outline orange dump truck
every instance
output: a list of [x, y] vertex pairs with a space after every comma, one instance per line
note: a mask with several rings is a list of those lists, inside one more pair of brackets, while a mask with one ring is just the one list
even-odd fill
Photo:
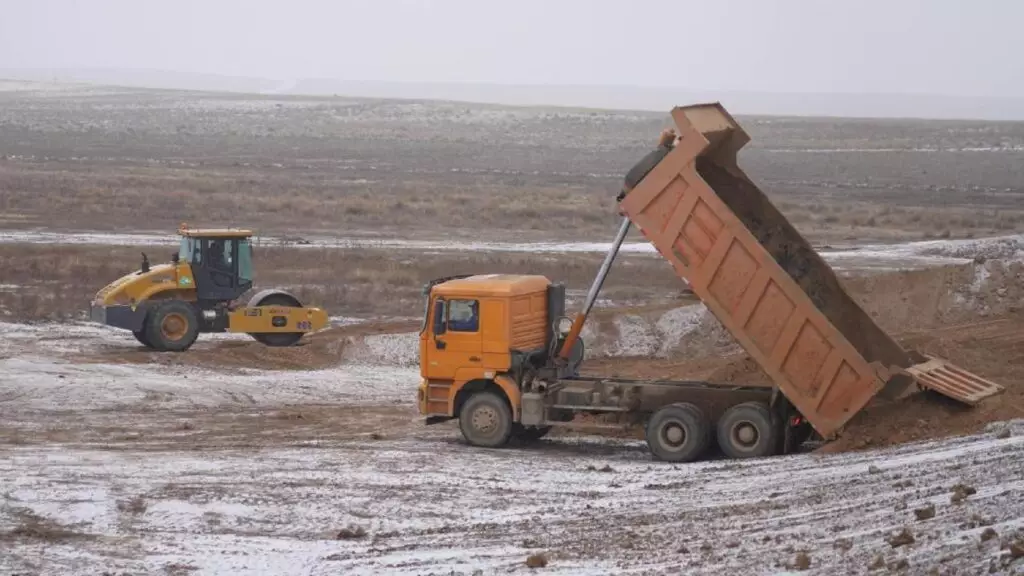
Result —
[[[877, 394], [894, 399], [923, 387], [970, 406], [1003, 390], [1001, 386], [944, 361], [901, 348], [848, 294], [833, 271], [737, 165], [736, 155], [750, 138], [719, 103], [675, 108], [671, 113], [677, 130], [663, 135], [661, 145], [630, 170], [619, 202], [624, 221], [581, 310], [571, 323], [565, 317], [564, 287], [539, 276], [494, 275], [439, 279], [427, 287], [428, 306], [421, 338], [421, 384], [418, 392], [419, 408], [429, 424], [457, 417], [464, 437], [473, 445], [499, 447], [512, 438], [534, 440], [555, 426], [579, 426], [580, 414], [617, 415], [617, 426], [644, 424], [648, 444], [657, 459], [686, 462], [703, 456], [713, 437], [727, 457], [753, 457], [788, 452], [805, 440], [812, 426], [823, 438], [832, 437]], [[584, 351], [579, 333], [625, 236], [634, 224], [773, 381], [770, 387], [739, 386], [724, 382], [628, 380], [579, 376]]]

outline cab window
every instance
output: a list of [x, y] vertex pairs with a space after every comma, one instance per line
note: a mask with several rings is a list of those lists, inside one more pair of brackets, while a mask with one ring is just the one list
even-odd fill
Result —
[[448, 330], [456, 332], [477, 332], [479, 329], [479, 303], [475, 300], [451, 300], [448, 304], [449, 313], [448, 316]]
[[225, 271], [229, 271], [233, 270], [232, 246], [234, 242], [229, 239], [216, 238], [207, 240], [207, 265], [219, 270]]
[[178, 256], [180, 261], [192, 264], [200, 264], [202, 260], [201, 244], [197, 239], [189, 237], [182, 237], [180, 243]]
[[252, 273], [252, 254], [251, 243], [247, 238], [239, 242], [238, 250], [239, 278], [244, 281], [251, 281], [253, 276]]

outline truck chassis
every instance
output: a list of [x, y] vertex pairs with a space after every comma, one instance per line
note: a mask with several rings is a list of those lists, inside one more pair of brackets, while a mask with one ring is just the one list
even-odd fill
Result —
[[[463, 435], [470, 444], [493, 448], [503, 446], [512, 438], [528, 441], [538, 440], [554, 428], [570, 429], [629, 430], [643, 425], [645, 439], [653, 455], [661, 461], [688, 462], [703, 458], [715, 444], [728, 458], [747, 458], [792, 453], [813, 433], [811, 427], [783, 396], [767, 386], [738, 385], [691, 380], [683, 381], [580, 377], [534, 382], [532, 390], [521, 395], [519, 421], [514, 423], [511, 407], [501, 392], [485, 390], [477, 392], [461, 405], [458, 414]], [[603, 418], [604, 422], [579, 422], [576, 417], [581, 415]]]

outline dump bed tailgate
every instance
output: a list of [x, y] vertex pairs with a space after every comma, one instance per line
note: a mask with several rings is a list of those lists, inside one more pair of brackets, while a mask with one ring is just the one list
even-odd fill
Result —
[[672, 114], [680, 136], [674, 148], [631, 190], [621, 203], [622, 210], [640, 230], [789, 399], [823, 436], [832, 436], [880, 391], [894, 398], [916, 383], [970, 404], [1002, 391], [1001, 387], [939, 359], [925, 359], [900, 347], [847, 293], [835, 273], [760, 190], [736, 165], [736, 153], [750, 138], [719, 104], [675, 108]]

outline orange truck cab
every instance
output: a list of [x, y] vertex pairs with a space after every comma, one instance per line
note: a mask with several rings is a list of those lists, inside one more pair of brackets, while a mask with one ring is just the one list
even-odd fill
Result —
[[[473, 442], [485, 445], [510, 436], [537, 436], [547, 432], [546, 428], [527, 429], [519, 425], [522, 374], [537, 362], [543, 362], [560, 337], [553, 322], [564, 315], [565, 287], [550, 282], [545, 276], [533, 275], [489, 274], [452, 277], [435, 280], [425, 288], [426, 306], [420, 337], [421, 381], [418, 393], [419, 412], [432, 423], [472, 413], [476, 432], [463, 430]], [[581, 339], [571, 362], [562, 372], [567, 375], [577, 369], [582, 358]], [[478, 403], [488, 404], [476, 410], [471, 409]]]

